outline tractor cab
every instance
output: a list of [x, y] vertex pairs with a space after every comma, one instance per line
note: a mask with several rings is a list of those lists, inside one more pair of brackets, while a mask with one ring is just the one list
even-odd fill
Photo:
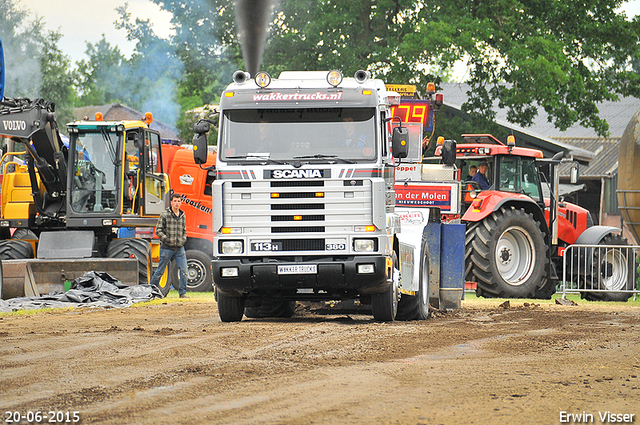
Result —
[[[461, 171], [460, 176], [464, 183], [462, 187], [464, 204], [462, 209], [467, 209], [476, 198], [480, 192], [488, 190], [502, 192], [521, 194], [531, 198], [535, 202], [543, 206], [543, 197], [536, 159], [543, 157], [542, 152], [534, 149], [516, 147], [514, 137], [509, 135], [506, 145], [490, 134], [462, 134], [463, 141], [456, 146], [456, 164]], [[483, 166], [486, 183], [482, 183], [484, 179], [479, 177], [478, 173], [482, 174]], [[438, 148], [435, 155], [440, 155]]]

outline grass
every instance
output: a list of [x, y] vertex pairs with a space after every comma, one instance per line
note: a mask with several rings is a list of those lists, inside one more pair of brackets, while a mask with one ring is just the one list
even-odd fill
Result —
[[[524, 302], [540, 304], [555, 304], [555, 300], [558, 298], [562, 298], [562, 293], [555, 293], [550, 300], [540, 299], [528, 299], [520, 298], [516, 299], [498, 298], [484, 298], [476, 296], [475, 292], [465, 292], [465, 301], [469, 300], [474, 300], [475, 302], [496, 303], [501, 303], [508, 300], [512, 303], [526, 303]], [[612, 305], [629, 306], [640, 307], [640, 296], [636, 296], [635, 301], [633, 296], [626, 302], [596, 301], [590, 301], [582, 299], [579, 294], [567, 294], [567, 299], [575, 302], [580, 305]]]
[[[142, 302], [133, 304], [131, 308], [160, 305], [181, 302], [185, 303], [190, 302], [214, 302], [214, 292], [188, 292], [189, 299], [180, 299], [176, 290], [171, 290], [165, 298]], [[494, 304], [496, 305], [508, 300], [513, 303], [555, 304], [555, 299], [563, 297], [561, 293], [554, 294], [550, 300], [536, 299], [527, 299], [485, 298], [477, 297], [473, 291], [465, 292], [465, 299], [462, 304], [464, 309], [464, 301], [471, 301], [475, 303], [483, 303], [489, 305]], [[59, 314], [77, 311], [78, 307], [73, 307], [55, 308], [47, 308], [31, 310], [19, 310], [14, 312], [0, 313], [0, 318], [5, 317], [25, 317], [50, 313]], [[626, 302], [589, 301], [581, 299], [579, 294], [567, 294], [567, 299], [571, 300], [580, 305], [619, 305], [621, 308], [626, 307], [640, 307], [640, 296], [632, 297]]]

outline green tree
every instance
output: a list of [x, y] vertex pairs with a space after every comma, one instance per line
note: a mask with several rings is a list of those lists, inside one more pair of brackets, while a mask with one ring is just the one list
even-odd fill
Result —
[[605, 121], [598, 117], [597, 102], [616, 99], [620, 95], [640, 96], [640, 77], [631, 68], [640, 55], [639, 45], [640, 19], [629, 21], [623, 14], [615, 12], [623, 0], [588, 0], [581, 2], [566, 0], [433, 0], [428, 2], [403, 0], [288, 0], [279, 4], [265, 56], [265, 69], [274, 72], [284, 69], [317, 69], [340, 68], [347, 74], [364, 67], [389, 82], [417, 84], [422, 92], [429, 80], [440, 81], [442, 70], [451, 69], [456, 61], [467, 60], [470, 67], [470, 99], [463, 107], [467, 112], [491, 119], [496, 115], [490, 108], [494, 99], [498, 99], [501, 107], [507, 108], [509, 121], [525, 126], [532, 124], [538, 105], [545, 109], [556, 127], [563, 129], [577, 122], [605, 136], [608, 127]]
[[73, 86], [74, 84], [74, 73], [71, 71], [70, 60], [68, 56], [64, 55], [58, 47], [58, 43], [62, 35], [58, 32], [49, 31], [44, 40], [43, 50], [40, 59], [40, 64], [42, 77], [39, 96], [55, 103], [56, 107], [57, 120], [61, 131], [66, 132], [66, 127], [64, 124], [73, 120], [72, 108], [74, 101], [75, 94]]
[[241, 68], [242, 61], [235, 31], [233, 8], [233, 0], [199, 0], [193, 1], [175, 0], [171, 1], [151, 0], [173, 15], [172, 23], [175, 34], [171, 39], [171, 43], [184, 66], [184, 71], [179, 87], [180, 116], [176, 124], [184, 141], [190, 141], [193, 134], [191, 121], [185, 117], [185, 112], [200, 106], [219, 102], [219, 96], [229, 82], [234, 71]]
[[25, 97], [34, 98], [38, 96], [41, 84], [41, 72], [39, 58], [43, 47], [44, 31], [42, 21], [39, 17], [29, 22], [30, 12], [14, 5], [12, 0], [0, 0], [0, 38], [3, 43], [5, 66], [5, 97]]
[[125, 102], [121, 95], [122, 87], [126, 87], [126, 70], [128, 66], [126, 59], [117, 46], [111, 46], [103, 34], [102, 39], [95, 44], [87, 43], [86, 53], [88, 59], [77, 62], [77, 84], [78, 98], [76, 106], [102, 105], [114, 102]]

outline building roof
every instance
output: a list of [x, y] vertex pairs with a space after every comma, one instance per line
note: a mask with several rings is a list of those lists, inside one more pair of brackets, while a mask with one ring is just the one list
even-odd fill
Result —
[[[80, 120], [85, 118], [92, 119], [97, 112], [101, 112], [105, 120], [142, 120], [145, 114], [135, 109], [119, 103], [112, 103], [104, 105], [95, 105], [77, 108], [73, 108], [73, 115], [75, 119]], [[175, 128], [160, 121], [154, 119], [149, 128], [159, 131], [161, 139], [173, 141], [177, 140], [181, 141], [179, 137], [179, 131]]]
[[[563, 151], [567, 153], [564, 157], [569, 157], [583, 164], [586, 164], [593, 159], [593, 153], [587, 150], [558, 141], [553, 138], [544, 136], [536, 133], [529, 128], [524, 128], [516, 124], [513, 124], [501, 119], [497, 118], [493, 122], [503, 127], [509, 129], [510, 133], [515, 136], [517, 145], [529, 147], [541, 150], [545, 157], [550, 157], [558, 152]], [[455, 103], [455, 99], [448, 99], [445, 93], [444, 102], [444, 111], [456, 115], [466, 116], [467, 114], [462, 111], [462, 104]]]
[[[586, 166], [580, 168], [580, 179], [591, 179], [610, 178], [617, 173], [619, 145], [621, 137], [609, 138], [588, 137], [582, 138], [576, 137], [572, 138], [566, 137], [558, 137], [557, 139], [564, 143], [594, 152], [595, 158]], [[569, 166], [564, 164], [559, 167], [560, 176], [565, 177], [569, 175]]]
[[[629, 97], [623, 97], [617, 102], [608, 101], [598, 104], [599, 116], [607, 121], [609, 125], [610, 137], [621, 137], [630, 120], [640, 108], [640, 99]], [[576, 124], [564, 131], [555, 128], [552, 122], [548, 122], [548, 116], [542, 107], [539, 107], [537, 116], [532, 126], [522, 129], [529, 133], [548, 138], [568, 137], [573, 138], [592, 138], [599, 137], [593, 129]], [[468, 97], [467, 92], [471, 89], [467, 83], [441, 83], [440, 85], [445, 104], [459, 107], [467, 101]], [[496, 101], [493, 106], [496, 113], [496, 122], [502, 122], [507, 123], [507, 110], [499, 108]], [[510, 124], [510, 126], [521, 127]]]

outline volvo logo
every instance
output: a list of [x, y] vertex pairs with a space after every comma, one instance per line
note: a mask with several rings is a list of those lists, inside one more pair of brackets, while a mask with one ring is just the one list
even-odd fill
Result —
[[25, 121], [17, 120], [6, 120], [8, 121], [3, 121], [4, 129], [4, 130], [13, 131], [22, 131], [26, 130], [26, 123]]
[[271, 177], [275, 179], [291, 179], [314, 178], [323, 178], [323, 170], [301, 169], [303, 170], [272, 170]]

